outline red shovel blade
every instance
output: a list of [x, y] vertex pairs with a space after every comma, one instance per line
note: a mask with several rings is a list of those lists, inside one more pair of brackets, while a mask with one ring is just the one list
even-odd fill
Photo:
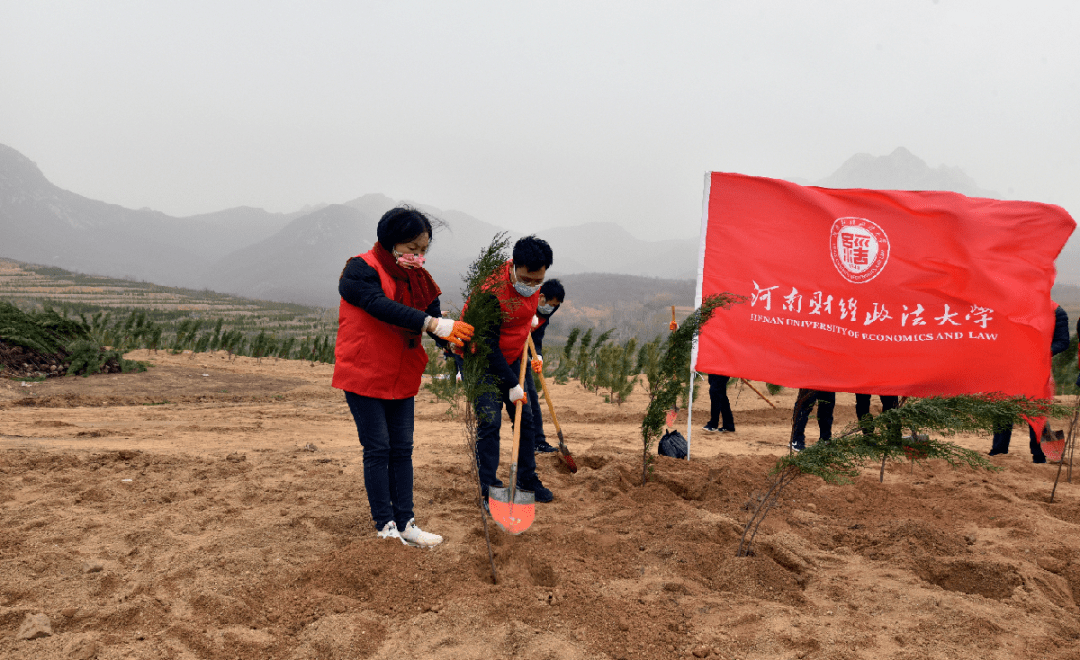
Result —
[[494, 521], [505, 531], [515, 535], [520, 534], [528, 529], [535, 519], [535, 503], [534, 494], [528, 491], [516, 490], [512, 503], [510, 499], [509, 489], [492, 487], [489, 491], [489, 510]]
[[559, 457], [567, 466], [571, 473], [576, 473], [578, 469], [576, 462], [566, 446], [561, 429], [558, 430], [559, 446]]

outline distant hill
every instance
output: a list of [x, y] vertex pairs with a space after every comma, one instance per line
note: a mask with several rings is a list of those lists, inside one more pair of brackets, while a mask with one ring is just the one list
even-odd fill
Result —
[[33, 162], [12, 148], [0, 144], [0, 256], [89, 273], [146, 280], [166, 285], [193, 286], [212, 261], [234, 250], [268, 236], [281, 229], [292, 218], [285, 214], [272, 214], [258, 209], [238, 208], [207, 215], [181, 219], [150, 210], [134, 210], [86, 198], [59, 188], [49, 182]]
[[[206, 288], [247, 297], [324, 306], [337, 304], [336, 279], [346, 259], [372, 247], [378, 217], [401, 202], [380, 194], [368, 194], [340, 204], [316, 204], [286, 215], [245, 206], [181, 219], [148, 209], [134, 210], [83, 197], [52, 185], [33, 162], [12, 148], [0, 144], [0, 257], [103, 275], [199, 289]], [[634, 301], [648, 296], [631, 288], [654, 278], [685, 281], [692, 290], [698, 252], [698, 237], [650, 241], [639, 240], [615, 222], [596, 222], [536, 232], [551, 243], [555, 256], [551, 277], [604, 273], [621, 276], [611, 280], [609, 296], [624, 288]], [[815, 186], [953, 190], [968, 195], [995, 196], [981, 188], [957, 167], [932, 168], [901, 146], [886, 157], [857, 154]], [[414, 204], [446, 225], [435, 234], [428, 262], [449, 306], [460, 305], [461, 280], [468, 265], [502, 228], [462, 212]], [[1080, 282], [1080, 259], [1063, 257], [1058, 263], [1065, 281]], [[522, 234], [508, 232], [511, 241]]]
[[209, 289], [259, 299], [322, 306], [336, 305], [339, 299], [336, 289], [336, 282], [347, 259], [357, 253], [357, 246], [370, 246], [375, 242], [377, 218], [347, 205], [329, 205], [293, 221], [268, 238], [235, 251], [217, 261], [203, 277], [203, 284]]
[[950, 191], [976, 197], [1001, 198], [997, 193], [980, 188], [973, 179], [959, 168], [942, 165], [936, 168], [929, 167], [926, 162], [917, 157], [904, 147], [898, 147], [890, 155], [877, 157], [864, 153], [856, 154], [843, 163], [836, 172], [813, 184], [819, 186], [833, 188], [857, 188], [899, 190], [929, 190]]
[[[52, 185], [32, 161], [8, 146], [0, 147], [0, 257], [108, 276], [150, 281], [167, 285], [210, 289], [262, 299], [318, 305], [337, 304], [336, 281], [346, 258], [369, 249], [375, 241], [374, 225], [384, 212], [401, 202], [379, 194], [368, 194], [340, 204], [319, 204], [285, 215], [245, 206], [181, 219], [148, 209], [133, 210], [79, 196]], [[653, 241], [639, 240], [614, 223], [594, 223], [539, 232], [555, 249], [553, 276], [600, 271], [648, 277], [695, 277], [696, 239]], [[468, 265], [502, 228], [459, 211], [443, 210], [417, 203], [418, 207], [446, 224], [436, 232], [428, 262], [449, 303], [460, 304], [460, 287]], [[508, 231], [512, 241], [522, 234]]]

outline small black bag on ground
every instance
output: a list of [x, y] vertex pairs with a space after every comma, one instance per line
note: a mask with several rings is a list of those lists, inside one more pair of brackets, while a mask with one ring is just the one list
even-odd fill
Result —
[[681, 459], [687, 458], [687, 440], [677, 431], [673, 430], [665, 433], [661, 439], [658, 446], [658, 454]]

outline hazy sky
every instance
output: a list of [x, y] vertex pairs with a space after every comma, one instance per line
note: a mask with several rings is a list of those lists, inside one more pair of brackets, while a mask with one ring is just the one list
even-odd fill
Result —
[[616, 221], [641, 238], [694, 237], [700, 220], [703, 175], [708, 169], [813, 181], [829, 174], [855, 152], [883, 155], [902, 145], [932, 165], [960, 166], [982, 186], [1009, 197], [1056, 203], [1080, 217], [1080, 1], [995, 0], [602, 2], [328, 1], [0, 0], [0, 141], [24, 153], [58, 186], [94, 199], [188, 216], [243, 205], [290, 212], [308, 204], [342, 202], [373, 191], [466, 213], [517, 230], [602, 221]]

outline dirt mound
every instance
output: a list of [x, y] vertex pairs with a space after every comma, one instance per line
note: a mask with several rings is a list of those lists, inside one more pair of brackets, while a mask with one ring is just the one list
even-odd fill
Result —
[[[939, 464], [890, 464], [881, 483], [874, 468], [847, 487], [797, 479], [758, 534], [751, 557], [735, 557], [745, 522], [786, 442], [790, 414], [744, 396], [735, 407], [737, 433], [691, 437], [691, 461], [657, 457], [651, 482], [641, 485], [640, 426], [623, 420], [640, 393], [620, 410], [569, 384], [555, 388], [556, 402], [590, 420], [611, 410], [610, 422], [565, 422], [563, 432], [581, 470], [571, 475], [552, 455], [538, 456], [539, 475], [555, 494], [555, 502], [539, 506], [535, 525], [519, 537], [491, 531], [499, 584], [492, 583], [475, 486], [458, 424], [444, 415], [445, 406], [418, 398], [415, 499], [417, 522], [447, 539], [435, 550], [423, 551], [375, 537], [363, 486], [362, 454], [342, 395], [328, 386], [331, 366], [203, 356], [137, 355], [156, 364], [147, 372], [0, 386], [0, 538], [0, 657], [17, 659], [104, 658], [302, 659], [307, 658], [645, 659], [668, 658], [1075, 658], [1080, 626], [1080, 486], [1062, 482], [1052, 505], [1047, 499], [1054, 471], [1019, 452], [995, 458], [1005, 471], [983, 474]], [[33, 613], [49, 617], [52, 636], [19, 640], [20, 624]], [[985, 450], [989, 438], [959, 437], [964, 446]], [[775, 398], [790, 411], [790, 393]]]
[[65, 374], [69, 366], [68, 356], [65, 352], [51, 353], [46, 353], [0, 340], [0, 377], [9, 378], [39, 378], [61, 376]]

